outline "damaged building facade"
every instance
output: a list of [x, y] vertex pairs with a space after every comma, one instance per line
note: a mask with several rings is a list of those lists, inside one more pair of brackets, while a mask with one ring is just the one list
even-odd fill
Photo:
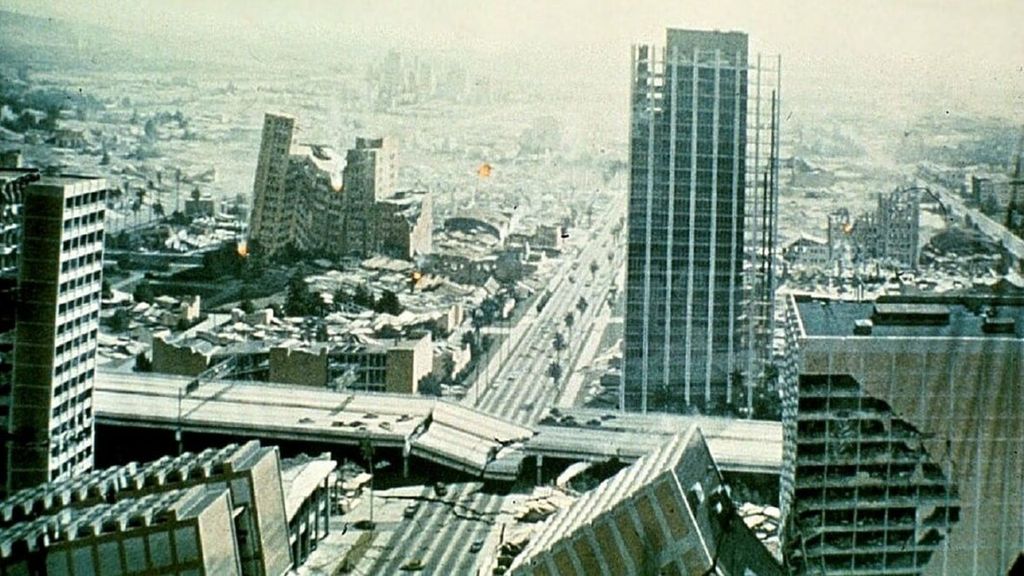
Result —
[[870, 574], [943, 575], [1003, 573], [1020, 550], [1024, 532], [1024, 456], [1019, 447], [1024, 444], [1024, 389], [1024, 301], [944, 298], [892, 299], [875, 302], [851, 302], [792, 297], [787, 305], [797, 342], [795, 357], [798, 374], [788, 379], [783, 391], [784, 445], [781, 505], [786, 524], [786, 556], [794, 574]]
[[324, 457], [281, 460], [278, 449], [250, 442], [209, 449], [197, 454], [187, 452], [145, 463], [131, 462], [18, 491], [0, 505], [0, 567], [6, 567], [5, 574], [85, 575], [90, 574], [169, 574], [278, 576], [300, 566], [314, 546], [328, 534], [327, 480], [337, 463]]
[[878, 195], [876, 209], [872, 212], [866, 212], [852, 218], [847, 209], [840, 209], [828, 214], [828, 251], [831, 262], [837, 264], [844, 262], [861, 262], [869, 260], [887, 260], [904, 269], [916, 269], [920, 258], [920, 189], [912, 188]]
[[270, 255], [289, 249], [329, 256], [368, 256], [379, 253], [408, 260], [431, 252], [432, 206], [430, 193], [419, 191], [395, 191], [397, 175], [397, 155], [395, 142], [388, 138], [358, 138], [343, 160], [330, 146], [295, 143], [296, 122], [292, 116], [266, 113], [253, 190], [253, 207], [250, 221], [249, 240]]

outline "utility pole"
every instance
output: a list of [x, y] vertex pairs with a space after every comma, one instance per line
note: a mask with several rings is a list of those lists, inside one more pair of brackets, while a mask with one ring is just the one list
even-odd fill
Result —
[[199, 385], [199, 378], [195, 378], [182, 387], [178, 387], [177, 418], [176, 423], [175, 438], [177, 445], [177, 452], [179, 456], [183, 453], [182, 409], [183, 398], [187, 396], [197, 389]]
[[363, 456], [368, 462], [370, 475], [369, 490], [369, 519], [370, 529], [374, 529], [373, 512], [373, 486], [375, 474], [374, 470], [373, 461], [374, 449], [368, 433], [361, 439], [360, 446]]

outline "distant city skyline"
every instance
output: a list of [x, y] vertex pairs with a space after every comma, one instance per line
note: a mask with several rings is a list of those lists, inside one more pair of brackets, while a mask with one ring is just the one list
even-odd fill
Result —
[[[5, 0], [0, 6], [33, 15], [60, 18], [123, 30], [143, 38], [159, 32], [163, 52], [169, 47], [266, 67], [282, 54], [290, 61], [323, 62], [323, 52], [301, 49], [308, 46], [384, 50], [403, 46], [428, 54], [475, 60], [478, 66], [555, 85], [566, 81], [565, 73], [585, 65], [599, 77], [622, 78], [630, 44], [657, 37], [665, 26], [700, 29], [743, 30], [754, 38], [753, 51], [787, 54], [787, 97], [811, 109], [822, 105], [838, 113], [851, 97], [863, 106], [877, 103], [878, 112], [895, 114], [903, 105], [943, 113], [995, 111], [1024, 120], [1024, 40], [1013, 23], [1024, 21], [1024, 4], [1008, 0], [823, 2], [727, 0], [719, 3], [650, 1], [640, 2], [496, 2], [480, 8], [449, 0], [421, 9], [406, 2], [349, 2], [339, 5], [319, 0], [298, 3], [233, 1], [206, 3], [183, 0], [146, 4], [146, 10], [126, 10], [122, 2], [103, 0], [86, 4], [63, 0], [42, 4], [28, 0]], [[596, 84], [625, 97], [625, 92], [611, 81]], [[871, 97], [885, 92], [884, 100]]]

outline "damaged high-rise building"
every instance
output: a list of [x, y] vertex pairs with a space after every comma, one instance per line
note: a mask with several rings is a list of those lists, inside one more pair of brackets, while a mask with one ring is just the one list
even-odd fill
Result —
[[895, 298], [877, 302], [852, 302], [793, 297], [788, 303], [789, 324], [797, 342], [793, 360], [798, 372], [783, 383], [784, 448], [781, 503], [784, 518], [786, 559], [793, 574], [858, 575], [881, 574], [925, 575], [1002, 574], [1021, 550], [1024, 535], [1024, 388], [1024, 300], [988, 300], [977, 298]]
[[626, 410], [729, 412], [751, 407], [752, 389], [767, 361], [772, 335], [778, 163], [776, 130], [779, 116], [779, 62], [775, 59], [762, 65], [761, 58], [748, 59], [748, 35], [738, 32], [710, 32], [669, 29], [666, 47], [635, 46], [632, 65], [628, 244], [623, 384], [620, 405]]
[[883, 260], [905, 269], [917, 269], [920, 253], [920, 188], [896, 189], [888, 194], [878, 194], [876, 209], [851, 218], [848, 210], [840, 209], [828, 214], [828, 238], [830, 258], [835, 263], [839, 264], [847, 260], [862, 262], [869, 260]]
[[358, 138], [355, 147], [343, 158], [329, 147], [315, 144], [301, 144], [294, 141], [295, 119], [286, 115], [266, 114], [254, 185], [254, 195], [249, 234], [253, 247], [272, 255], [288, 249], [331, 256], [384, 254], [407, 259], [432, 252], [432, 204], [429, 192], [394, 190], [397, 175], [396, 144], [389, 138]]

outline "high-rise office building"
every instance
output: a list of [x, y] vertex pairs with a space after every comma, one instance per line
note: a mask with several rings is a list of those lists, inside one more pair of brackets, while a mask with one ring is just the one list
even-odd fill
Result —
[[[690, 411], [721, 412], [730, 405], [751, 407], [751, 388], [768, 354], [771, 335], [776, 200], [778, 67], [761, 67], [759, 58], [749, 63], [747, 35], [737, 32], [707, 32], [669, 29], [666, 48], [634, 47], [632, 68], [628, 244], [624, 370], [621, 404], [624, 410]], [[736, 390], [745, 386], [745, 396]]]
[[11, 491], [89, 471], [93, 463], [93, 426], [92, 397], [97, 348], [103, 260], [103, 231], [106, 183], [103, 179], [74, 176], [41, 176], [22, 189], [22, 198], [11, 199], [21, 205], [20, 232], [10, 236], [18, 240], [17, 279], [13, 289], [3, 291], [9, 300], [0, 306], [14, 311], [13, 346], [13, 365], [4, 394], [7, 398], [5, 414], [6, 434], [5, 450], [6, 490]]

